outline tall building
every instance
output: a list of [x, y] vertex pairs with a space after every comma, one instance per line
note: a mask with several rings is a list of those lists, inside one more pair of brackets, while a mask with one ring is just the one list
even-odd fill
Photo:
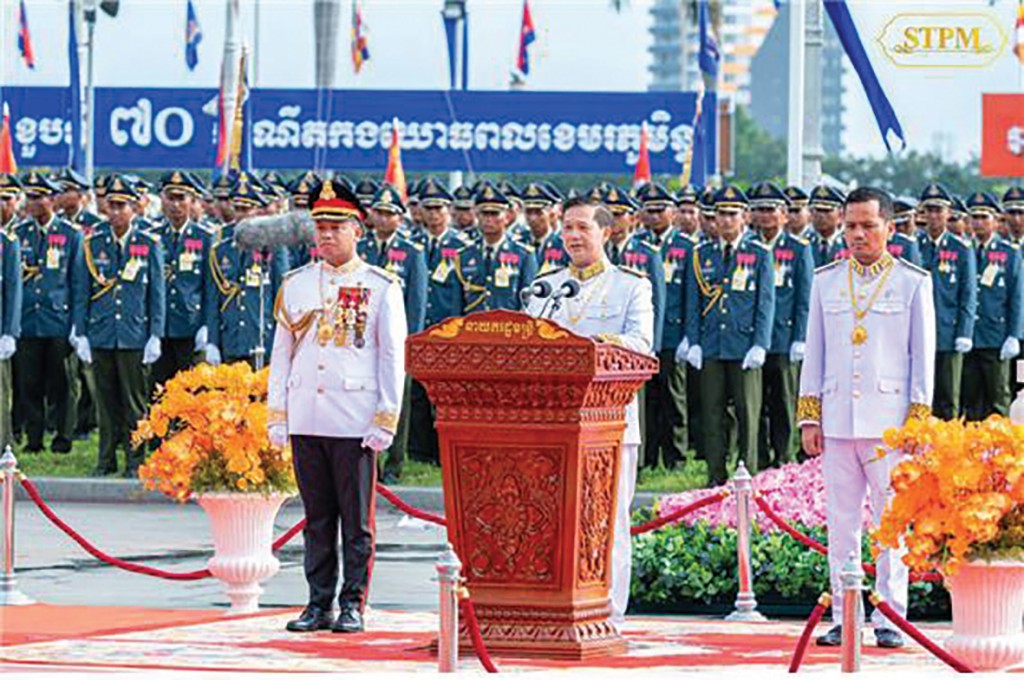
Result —
[[[776, 138], [785, 139], [788, 133], [789, 49], [789, 4], [783, 4], [780, 13], [753, 62], [752, 69], [750, 112], [753, 119], [763, 129]], [[826, 155], [839, 155], [842, 150], [843, 118], [843, 77], [845, 55], [831, 21], [824, 16], [824, 42], [822, 54], [822, 146]]]

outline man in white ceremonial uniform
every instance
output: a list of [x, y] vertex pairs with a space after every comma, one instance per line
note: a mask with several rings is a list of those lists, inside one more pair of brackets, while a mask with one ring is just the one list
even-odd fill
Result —
[[[548, 298], [533, 297], [526, 312], [533, 316], [545, 315], [576, 334], [617, 345], [646, 354], [652, 354], [654, 326], [654, 314], [651, 283], [644, 275], [628, 268], [612, 265], [603, 250], [615, 218], [605, 206], [587, 203], [583, 198], [569, 200], [564, 210], [562, 235], [565, 249], [572, 260], [570, 266], [547, 273], [537, 279], [550, 283], [554, 292], [571, 280], [579, 285], [579, 293], [563, 301], [552, 313]], [[627, 423], [620, 454], [616, 515], [613, 528], [611, 595], [612, 623], [621, 629], [628, 603], [631, 572], [630, 508], [635, 488], [639, 446], [641, 442], [637, 400], [635, 396], [627, 409]]]
[[[842, 597], [840, 573], [849, 556], [861, 561], [861, 527], [864, 498], [868, 491], [874, 523], [878, 524], [890, 496], [890, 473], [900, 460], [899, 452], [887, 451], [881, 459], [876, 452], [887, 429], [901, 426], [907, 419], [929, 415], [933, 396], [936, 330], [930, 273], [888, 253], [886, 245], [893, 231], [891, 198], [884, 191], [862, 186], [845, 198], [843, 234], [852, 257], [818, 268], [812, 284], [805, 359], [802, 367], [797, 417], [805, 451], [810, 455], [823, 454], [823, 474], [825, 483], [833, 628], [817, 639], [820, 646], [841, 645]], [[900, 551], [886, 549], [878, 556], [876, 590], [903, 616], [907, 608], [908, 571]], [[902, 647], [902, 637], [876, 609], [871, 616], [878, 647]]]
[[[355, 246], [363, 232], [363, 212], [354, 194], [340, 183], [325, 180], [310, 192], [311, 213], [316, 225], [316, 248], [320, 259], [287, 274], [275, 303], [276, 333], [270, 365], [268, 430], [271, 442], [280, 447], [291, 441], [294, 468], [306, 516], [304, 569], [309, 588], [309, 603], [299, 618], [288, 623], [287, 630], [300, 632], [328, 629], [344, 633], [361, 631], [374, 547], [374, 491], [376, 480], [376, 454], [390, 447], [397, 426], [404, 382], [404, 344], [407, 332], [402, 290], [397, 277], [358, 258]], [[338, 598], [341, 612], [334, 621], [332, 603], [337, 590], [339, 523], [341, 527], [343, 582]]]

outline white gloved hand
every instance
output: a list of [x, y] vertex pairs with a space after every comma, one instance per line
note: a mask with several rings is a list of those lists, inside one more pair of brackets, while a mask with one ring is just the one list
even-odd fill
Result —
[[205, 358], [206, 362], [213, 366], [217, 366], [221, 364], [222, 360], [219, 349], [216, 345], [208, 344], [205, 348]]
[[955, 350], [957, 353], [964, 354], [970, 352], [973, 347], [973, 341], [971, 338], [963, 337], [959, 337], [955, 339]]
[[155, 336], [151, 336], [148, 340], [144, 348], [142, 361], [143, 365], [149, 365], [157, 361], [161, 355], [161, 342], [159, 338]]
[[697, 370], [701, 370], [703, 361], [702, 350], [701, 346], [697, 345], [694, 345], [689, 348], [686, 360], [691, 366]]
[[675, 360], [677, 364], [681, 364], [686, 361], [690, 347], [688, 338], [684, 337], [677, 347], [675, 354]]
[[195, 336], [195, 351], [199, 352], [204, 350], [208, 343], [208, 331], [207, 326], [204, 325], [199, 328]]
[[279, 448], [283, 448], [288, 442], [288, 431], [286, 423], [276, 423], [268, 426], [268, 437], [272, 446]]
[[[1005, 361], [1014, 358], [1020, 354], [1020, 345], [1019, 340], [1015, 337], [1008, 337], [1003, 344], [1000, 353], [1000, 360]], [[1, 343], [4, 338], [0, 338]]]
[[375, 426], [370, 433], [363, 438], [362, 445], [364, 448], [368, 448], [378, 453], [387, 449], [391, 446], [394, 438], [394, 434]]
[[6, 360], [13, 356], [16, 350], [16, 341], [14, 337], [9, 335], [0, 336], [0, 360]]
[[743, 360], [741, 367], [742, 370], [748, 370], [761, 368], [764, 364], [766, 359], [766, 351], [762, 346], [754, 345], [749, 350]]
[[789, 355], [791, 363], [798, 363], [802, 361], [805, 355], [806, 347], [805, 343], [797, 341], [791, 344]]
[[83, 336], [72, 340], [72, 344], [80, 360], [87, 364], [92, 364], [92, 357], [90, 344], [87, 337]]

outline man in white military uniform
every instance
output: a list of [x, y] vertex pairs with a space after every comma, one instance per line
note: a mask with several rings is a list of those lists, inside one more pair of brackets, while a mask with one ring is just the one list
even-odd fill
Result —
[[[283, 447], [290, 435], [295, 472], [306, 515], [304, 569], [309, 588], [309, 603], [299, 618], [287, 624], [289, 631], [304, 632], [330, 628], [335, 632], [360, 632], [363, 628], [362, 614], [368, 589], [374, 542], [374, 491], [376, 480], [375, 455], [391, 445], [397, 425], [404, 383], [404, 343], [407, 331], [402, 291], [397, 278], [357, 257], [356, 245], [363, 232], [363, 213], [355, 196], [344, 185], [325, 180], [310, 192], [311, 213], [316, 225], [316, 245], [320, 259], [286, 275], [274, 307], [277, 326], [270, 366], [268, 431], [272, 444]], [[341, 612], [333, 621], [332, 604], [337, 589], [339, 520], [343, 547], [343, 584], [338, 596]]]
[[[852, 258], [836, 261], [817, 270], [812, 286], [805, 357], [801, 375], [797, 417], [805, 451], [810, 455], [823, 455], [833, 622], [842, 622], [841, 568], [851, 554], [861, 560], [861, 524], [864, 499], [868, 490], [874, 522], [879, 522], [890, 494], [890, 473], [900, 459], [899, 452], [889, 452], [880, 460], [875, 453], [885, 430], [902, 425], [909, 418], [928, 416], [933, 395], [936, 342], [935, 316], [929, 272], [890, 255], [885, 247], [893, 231], [891, 199], [885, 192], [864, 186], [849, 193], [844, 206], [844, 237]], [[877, 561], [876, 590], [902, 615], [906, 614], [908, 573], [899, 551], [883, 550]], [[878, 647], [900, 647], [904, 641], [876, 609], [871, 617]], [[818, 640], [819, 646], [841, 645], [842, 625], [836, 625]]]
[[[548, 298], [534, 298], [526, 309], [533, 317], [543, 314], [577, 334], [647, 354], [652, 354], [654, 323], [654, 315], [651, 284], [641, 273], [611, 264], [603, 250], [614, 220], [610, 211], [602, 205], [589, 204], [582, 198], [568, 201], [564, 212], [562, 236], [572, 264], [537, 278], [549, 283], [557, 293], [570, 280], [579, 285], [579, 294], [565, 299], [552, 313]], [[612, 558], [612, 623], [621, 628], [628, 603], [631, 568], [630, 508], [635, 488], [638, 451], [641, 442], [637, 400], [635, 396], [627, 409], [627, 424], [621, 448]]]

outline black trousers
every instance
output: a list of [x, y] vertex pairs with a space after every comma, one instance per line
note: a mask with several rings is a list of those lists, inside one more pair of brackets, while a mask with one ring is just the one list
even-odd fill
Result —
[[409, 422], [408, 453], [410, 458], [417, 461], [439, 465], [439, 448], [438, 437], [435, 427], [435, 410], [429, 399], [426, 390], [422, 384], [415, 380], [411, 380], [410, 393], [410, 413]]
[[194, 349], [194, 338], [163, 338], [161, 342], [161, 357], [153, 364], [152, 377], [152, 384], [151, 394], [156, 386], [165, 383], [183, 370], [190, 368], [195, 365], [197, 356]]
[[98, 471], [105, 473], [115, 472], [117, 468], [117, 451], [120, 446], [125, 452], [125, 473], [132, 476], [145, 459], [145, 449], [131, 445], [131, 434], [135, 429], [139, 420], [145, 416], [148, 405], [149, 368], [142, 364], [143, 351], [122, 349], [94, 349], [92, 365], [96, 392], [100, 442], [97, 467]]
[[55, 440], [70, 444], [76, 419], [76, 407], [70, 389], [68, 373], [72, 349], [66, 338], [27, 338], [19, 341], [17, 351], [14, 357], [16, 381], [16, 400], [19, 404], [27, 437], [27, 444], [29, 449], [42, 449], [48, 409], [52, 409], [57, 432]]
[[654, 469], [661, 459], [666, 468], [673, 468], [685, 459], [688, 445], [687, 420], [687, 364], [677, 364], [673, 350], [663, 350], [659, 353], [660, 371], [646, 383], [646, 405], [643, 468]]
[[343, 584], [338, 599], [342, 609], [356, 607], [363, 611], [368, 591], [374, 548], [374, 492], [376, 480], [376, 466], [373, 452], [361, 447], [361, 438], [342, 438], [296, 435], [291, 437], [294, 469], [304, 507], [307, 523], [303, 533], [305, 546], [304, 568], [309, 590], [309, 603], [330, 611], [336, 593], [339, 573], [338, 550], [338, 532], [340, 523], [342, 547]]

